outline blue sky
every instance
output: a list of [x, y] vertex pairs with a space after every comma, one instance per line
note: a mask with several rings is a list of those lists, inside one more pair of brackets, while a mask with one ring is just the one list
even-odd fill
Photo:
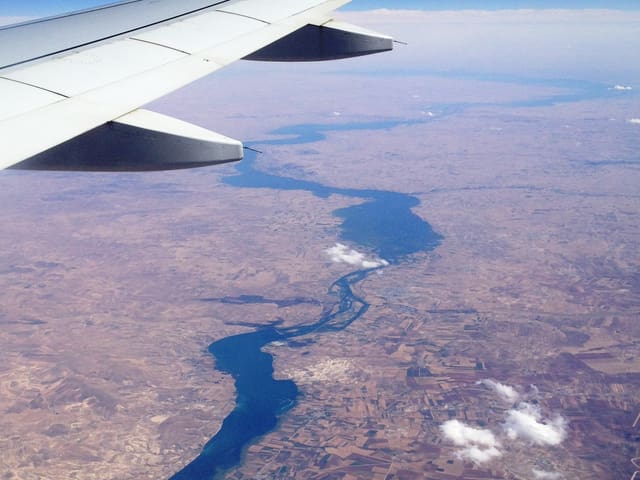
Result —
[[590, 8], [635, 9], [640, 9], [640, 0], [512, 0], [392, 0], [355, 0], [346, 8], [357, 10], [376, 8], [407, 8], [425, 10], [479, 9], [484, 10], [523, 8], [539, 9], [544, 8], [575, 8], [579, 9]]
[[[474, 9], [490, 10], [514, 8], [609, 8], [635, 10], [640, 9], [640, 0], [500, 0], [355, 0], [344, 9], [353, 10], [363, 10], [375, 8], [391, 8], [395, 9], [406, 8], [426, 10]], [[112, 2], [104, 0], [0, 0], [0, 16], [33, 16], [48, 15], [106, 4]]]

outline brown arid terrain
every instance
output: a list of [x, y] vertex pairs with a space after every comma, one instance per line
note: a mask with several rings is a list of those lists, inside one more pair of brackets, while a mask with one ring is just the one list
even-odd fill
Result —
[[[530, 108], [473, 107], [441, 121], [395, 128], [389, 132], [335, 132], [306, 156], [309, 147], [279, 147], [263, 159], [264, 168], [275, 169], [286, 155], [297, 155], [295, 163], [310, 177], [332, 185], [365, 187], [374, 178], [376, 187], [414, 192], [423, 202], [415, 211], [446, 238], [432, 254], [416, 257], [408, 264], [388, 267], [363, 283], [361, 293], [373, 306], [366, 316], [346, 331], [318, 338], [310, 349], [273, 348], [281, 378], [294, 378], [304, 393], [299, 406], [283, 419], [281, 428], [250, 449], [246, 462], [228, 478], [400, 479], [501, 478], [631, 478], [636, 470], [630, 460], [637, 455], [640, 367], [637, 325], [640, 301], [638, 216], [640, 199], [639, 131], [628, 119], [640, 108], [637, 97]], [[442, 434], [440, 426], [452, 419], [496, 433], [500, 454], [487, 462], [475, 462]], [[564, 441], [553, 445], [530, 438], [509, 439], [505, 418], [534, 403], [541, 415], [536, 428], [562, 418]], [[518, 391], [518, 399], [506, 404], [482, 382], [488, 379]], [[440, 82], [423, 79], [425, 101]], [[358, 161], [343, 162], [357, 144]], [[533, 99], [546, 95], [532, 88]]]
[[[632, 479], [640, 434], [640, 124], [640, 98], [635, 91], [605, 92], [601, 97], [529, 103], [576, 92], [569, 86], [426, 74], [374, 76], [355, 72], [322, 72], [322, 67], [273, 66], [257, 79], [260, 67], [241, 64], [156, 103], [153, 108], [245, 140], [268, 140], [276, 128], [299, 124], [352, 125], [381, 120], [400, 121], [394, 128], [326, 131], [326, 139], [299, 145], [259, 145], [258, 168], [280, 175], [346, 188], [370, 188], [410, 193], [422, 201], [414, 211], [445, 238], [437, 249], [381, 269], [356, 287], [372, 308], [344, 331], [300, 338], [300, 345], [270, 344], [277, 378], [293, 378], [301, 392], [298, 405], [282, 417], [278, 429], [251, 446], [242, 465], [227, 474], [228, 479], [446, 480], [451, 479]], [[338, 195], [322, 198], [303, 191], [238, 188], [222, 183], [235, 170], [233, 165], [190, 171], [144, 174], [84, 174], [3, 172], [0, 176], [0, 433], [0, 479], [156, 479], [169, 477], [196, 456], [234, 406], [233, 381], [217, 371], [206, 346], [221, 338], [250, 330], [237, 322], [264, 324], [281, 318], [287, 325], [312, 322], [319, 314], [329, 285], [351, 268], [331, 261], [325, 251], [338, 241], [340, 220], [331, 212], [362, 201]], [[243, 295], [314, 298], [320, 302], [278, 308], [275, 304], [233, 305], [204, 300]]]
[[[272, 292], [273, 296], [325, 290], [305, 249], [289, 241], [285, 247], [274, 241], [276, 234], [310, 243], [326, 223], [335, 223], [328, 210], [322, 214], [322, 200], [291, 195], [247, 195], [219, 184], [220, 169], [187, 173], [152, 175], [79, 175], [5, 173], [2, 270], [0, 408], [2, 457], [0, 468], [8, 478], [163, 478], [196, 454], [205, 440], [211, 437], [234, 404], [233, 382], [217, 373], [205, 348], [214, 340], [239, 331], [239, 327], [225, 326], [225, 321], [266, 321], [284, 313], [262, 306], [254, 311], [229, 312], [218, 318], [203, 298], [218, 294], [240, 294], [249, 291]], [[299, 306], [284, 310], [304, 316], [316, 313]], [[323, 255], [315, 255], [318, 269], [328, 263]]]

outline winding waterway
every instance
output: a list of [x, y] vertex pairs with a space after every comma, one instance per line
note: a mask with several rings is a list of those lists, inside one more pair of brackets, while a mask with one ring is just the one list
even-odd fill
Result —
[[216, 368], [234, 378], [237, 395], [235, 408], [224, 421], [219, 431], [205, 446], [200, 455], [172, 478], [183, 480], [200, 480], [217, 478], [223, 472], [239, 464], [246, 447], [260, 437], [275, 429], [280, 415], [295, 406], [298, 394], [297, 386], [291, 380], [274, 380], [273, 375], [273, 356], [261, 350], [269, 343], [286, 340], [303, 335], [342, 330], [365, 313], [369, 306], [365, 300], [355, 295], [351, 287], [369, 274], [370, 270], [353, 272], [340, 278], [330, 286], [330, 290], [338, 299], [333, 308], [325, 313], [314, 323], [286, 328], [279, 328], [273, 325], [259, 328], [254, 332], [224, 338], [210, 345], [208, 350], [216, 358]]
[[[261, 349], [269, 344], [301, 336], [339, 331], [349, 326], [367, 312], [369, 305], [366, 300], [355, 293], [353, 287], [377, 269], [356, 270], [330, 284], [329, 292], [335, 299], [334, 304], [325, 308], [318, 318], [301, 325], [284, 328], [278, 324], [262, 325], [258, 322], [246, 322], [254, 331], [221, 339], [210, 345], [208, 350], [215, 357], [217, 369], [233, 377], [237, 394], [235, 408], [226, 418], [217, 434], [207, 443], [199, 456], [182, 470], [173, 476], [171, 480], [209, 480], [220, 478], [225, 472], [241, 463], [243, 454], [248, 446], [276, 428], [281, 415], [296, 405], [299, 390], [293, 381], [273, 379], [273, 357]], [[341, 188], [260, 171], [255, 167], [256, 155], [249, 150], [243, 161], [236, 165], [236, 174], [223, 178], [224, 183], [236, 187], [307, 191], [321, 198], [337, 195], [360, 199], [360, 203], [332, 212], [341, 220], [340, 239], [353, 247], [365, 249], [396, 265], [416, 253], [434, 250], [443, 239], [429, 224], [411, 210], [420, 203], [416, 197], [402, 193], [378, 190]], [[386, 130], [396, 126], [430, 122], [433, 118], [413, 120], [385, 121], [337, 125], [310, 124], [287, 127], [271, 132], [283, 138], [254, 143], [258, 145], [286, 145], [310, 143], [323, 140], [326, 131]], [[561, 83], [556, 86], [574, 89], [575, 93], [567, 93], [529, 101], [514, 102], [510, 104], [454, 104], [438, 107], [438, 120], [476, 106], [537, 107], [613, 95], [601, 85], [585, 82]], [[270, 303], [285, 306], [305, 303], [321, 305], [314, 298], [270, 299], [257, 295], [246, 295], [239, 297], [210, 298], [206, 301], [236, 304]]]
[[[336, 299], [333, 305], [325, 308], [319, 318], [305, 324], [284, 328], [277, 325], [257, 326], [255, 331], [225, 338], [211, 344], [207, 350], [216, 358], [216, 369], [233, 377], [237, 394], [235, 409], [225, 419], [219, 431], [205, 446], [199, 456], [182, 470], [173, 476], [171, 480], [199, 480], [219, 478], [221, 474], [240, 463], [243, 453], [250, 444], [276, 428], [279, 416], [296, 405], [299, 390], [293, 381], [273, 379], [273, 357], [262, 350], [268, 344], [301, 336], [342, 330], [366, 313], [370, 305], [351, 288], [377, 269], [365, 269], [352, 272], [340, 278], [330, 285], [329, 294]], [[236, 166], [237, 174], [223, 179], [226, 184], [244, 188], [260, 188], [307, 191], [322, 198], [337, 195], [361, 199], [362, 203], [334, 211], [334, 215], [342, 220], [340, 240], [355, 246], [363, 247], [391, 263], [397, 263], [410, 255], [435, 248], [443, 238], [410, 209], [420, 204], [418, 199], [406, 194], [377, 190], [345, 189], [263, 172], [255, 168], [256, 154], [249, 151], [242, 162]], [[380, 122], [340, 126], [306, 125], [291, 127], [274, 132], [287, 138], [256, 143], [263, 144], [300, 144], [322, 139], [326, 130], [385, 129], [412, 122], [400, 122]], [[206, 299], [215, 302], [236, 304], [273, 303], [279, 305], [292, 305], [298, 303], [314, 303], [314, 299], [266, 299], [258, 295]]]

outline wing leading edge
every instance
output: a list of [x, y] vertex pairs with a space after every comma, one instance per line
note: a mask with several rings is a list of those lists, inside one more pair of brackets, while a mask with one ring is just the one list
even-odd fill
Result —
[[184, 168], [241, 160], [243, 149], [240, 142], [172, 118], [138, 109], [143, 105], [240, 59], [275, 61], [306, 61], [344, 58], [392, 50], [392, 38], [332, 20], [331, 12], [351, 0], [139, 0], [122, 2], [96, 9], [0, 28], [0, 138], [2, 142], [0, 168], [55, 170], [130, 171]]

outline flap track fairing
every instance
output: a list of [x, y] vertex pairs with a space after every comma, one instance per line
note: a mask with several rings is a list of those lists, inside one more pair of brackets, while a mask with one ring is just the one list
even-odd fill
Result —
[[243, 146], [241, 142], [191, 124], [167, 116], [144, 110], [137, 110], [118, 119], [101, 126], [15, 165], [10, 168], [24, 170], [89, 171], [117, 172], [122, 171], [149, 171], [170, 170], [199, 167], [236, 161], [243, 159]]
[[330, 21], [321, 25], [308, 25], [257, 51], [245, 58], [246, 60], [294, 62], [299, 61], [319, 61], [341, 59], [366, 55], [393, 50], [393, 38], [352, 25], [335, 21]]

